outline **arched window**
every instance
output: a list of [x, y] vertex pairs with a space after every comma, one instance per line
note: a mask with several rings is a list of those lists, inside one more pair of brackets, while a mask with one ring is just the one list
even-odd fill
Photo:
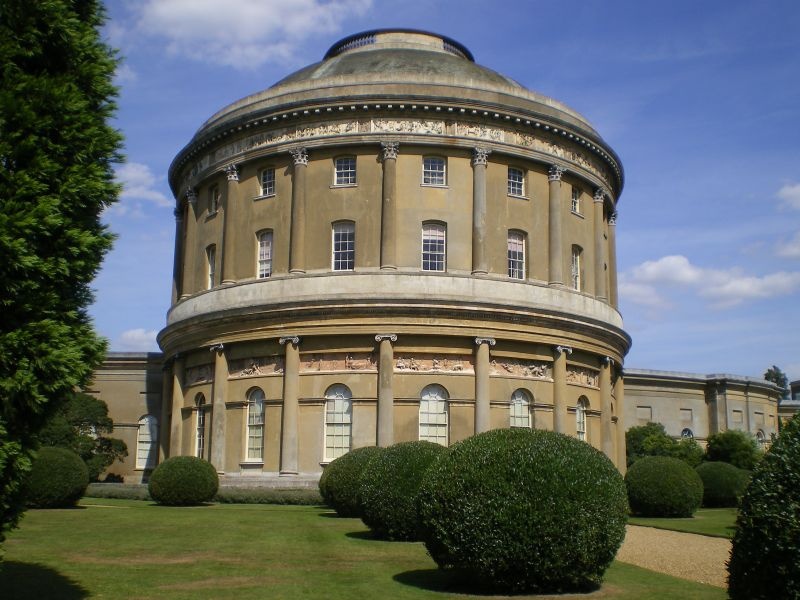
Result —
[[151, 469], [157, 464], [157, 457], [158, 427], [156, 417], [152, 415], [145, 415], [138, 421], [137, 447], [136, 464], [136, 469]]
[[422, 390], [420, 398], [419, 421], [419, 439], [436, 443], [447, 447], [448, 441], [448, 425], [447, 402], [449, 397], [447, 392], [441, 385], [431, 384]]
[[578, 401], [575, 412], [576, 420], [576, 432], [578, 440], [587, 441], [588, 437], [587, 432], [587, 427], [586, 412], [589, 407], [589, 400], [582, 396]]
[[759, 429], [756, 433], [756, 438], [759, 448], [763, 449], [766, 443], [766, 437], [763, 431]]
[[508, 277], [515, 279], [524, 279], [526, 270], [525, 257], [525, 234], [519, 231], [509, 231], [507, 241], [507, 267]]
[[447, 262], [446, 225], [439, 223], [423, 223], [422, 230], [421, 267], [423, 271], [445, 271]]
[[257, 278], [263, 278], [271, 277], [272, 272], [272, 258], [273, 232], [269, 230], [264, 230], [257, 233], [258, 246], [257, 259]]
[[343, 221], [332, 224], [332, 268], [334, 271], [353, 270], [355, 259], [355, 224], [351, 221]]
[[577, 245], [573, 245], [571, 255], [571, 280], [572, 288], [578, 291], [581, 291], [583, 287], [582, 266], [582, 248]]
[[347, 386], [340, 384], [333, 384], [325, 393], [326, 402], [325, 419], [325, 461], [330, 461], [347, 453], [351, 447], [352, 403], [352, 393]]
[[216, 247], [213, 243], [206, 248], [207, 266], [207, 289], [212, 289], [215, 284], [216, 260]]
[[250, 390], [247, 395], [248, 407], [247, 434], [247, 447], [246, 460], [258, 462], [263, 461], [265, 409], [265, 396], [263, 391], [259, 388], [255, 387]]
[[681, 432], [681, 438], [686, 439], [693, 439], [694, 435], [692, 430], [688, 428], [684, 428]]
[[510, 428], [531, 428], [530, 407], [531, 405], [529, 393], [525, 390], [521, 389], [516, 389], [511, 396], [510, 409]]
[[205, 396], [200, 392], [195, 398], [196, 425], [195, 434], [195, 456], [199, 458], [204, 458], [205, 448], [206, 417], [205, 408]]

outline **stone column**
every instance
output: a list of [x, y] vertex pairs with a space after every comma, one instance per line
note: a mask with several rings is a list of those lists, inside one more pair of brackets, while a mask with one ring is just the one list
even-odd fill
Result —
[[612, 415], [611, 371], [614, 361], [609, 357], [603, 357], [601, 360], [601, 365], [599, 377], [599, 386], [601, 405], [601, 438], [602, 450], [610, 460], [615, 461]]
[[594, 225], [595, 247], [595, 297], [599, 300], [605, 301], [607, 298], [605, 247], [606, 249], [604, 226], [604, 202], [606, 194], [604, 189], [596, 189], [594, 196]]
[[572, 348], [565, 346], [554, 346], [553, 351], [553, 419], [554, 431], [561, 433], [567, 433], [567, 385], [566, 376], [567, 370], [566, 355], [572, 353]]
[[617, 431], [617, 456], [616, 461], [617, 467], [624, 476], [627, 467], [626, 444], [626, 439], [625, 435], [626, 431], [625, 421], [624, 417], [625, 413], [625, 406], [623, 370], [618, 367], [616, 380], [614, 383], [614, 396], [616, 401]]
[[235, 283], [236, 279], [235, 256], [235, 242], [236, 236], [234, 233], [235, 215], [237, 208], [237, 195], [239, 179], [237, 165], [231, 164], [225, 168], [228, 183], [223, 212], [223, 243], [222, 266], [222, 285], [229, 285]]
[[210, 461], [219, 473], [223, 473], [225, 468], [225, 455], [226, 409], [225, 405], [227, 393], [228, 367], [224, 346], [220, 343], [210, 348], [215, 357], [214, 371], [212, 417]]
[[565, 169], [556, 165], [552, 165], [548, 172], [549, 191], [549, 286], [564, 286], [563, 269], [562, 219], [561, 196], [561, 179]]
[[183, 382], [184, 376], [184, 358], [177, 354], [173, 359], [172, 372], [173, 383], [172, 388], [172, 412], [170, 427], [170, 445], [169, 456], [177, 456], [181, 455], [182, 437], [182, 409], [184, 402]]
[[396, 167], [399, 142], [381, 142], [383, 154], [382, 210], [381, 215], [381, 245], [380, 268], [384, 270], [396, 270], [397, 266], [396, 261], [396, 216]]
[[181, 274], [180, 294], [179, 299], [183, 299], [189, 297], [194, 291], [195, 280], [194, 280], [197, 249], [195, 241], [196, 219], [195, 213], [197, 200], [196, 190], [193, 187], [186, 190], [186, 212], [184, 222], [184, 251], [182, 255], [183, 263]]
[[488, 274], [486, 254], [486, 178], [487, 158], [491, 151], [485, 148], [473, 148], [473, 216], [472, 239], [472, 274]]
[[613, 212], [609, 217], [608, 224], [608, 254], [609, 284], [608, 297], [612, 307], [618, 308], [617, 275], [616, 250], [616, 238], [615, 234], [616, 226], [617, 213]]
[[159, 420], [158, 443], [159, 450], [158, 455], [158, 462], [160, 463], [170, 456], [170, 416], [172, 408], [172, 371], [170, 361], [165, 359], [162, 371], [162, 382], [161, 403]]
[[379, 343], [378, 401], [377, 412], [377, 446], [386, 447], [393, 444], [393, 414], [394, 410], [393, 397], [393, 377], [394, 363], [392, 343], [397, 341], [397, 334], [380, 334], [375, 336], [375, 340]]
[[303, 147], [290, 150], [294, 163], [292, 187], [291, 230], [289, 272], [294, 273], [305, 273], [305, 232], [306, 228], [305, 219], [306, 208], [305, 203], [305, 188], [306, 172], [308, 161], [308, 151]]
[[494, 338], [489, 338], [475, 337], [476, 348], [475, 355], [475, 395], [474, 424], [475, 434], [487, 431], [491, 428], [490, 417], [490, 380], [489, 376], [490, 368], [490, 354], [489, 350], [490, 346], [494, 346], [496, 342]]
[[183, 250], [185, 242], [184, 227], [184, 206], [179, 202], [177, 207], [174, 209], [175, 223], [174, 264], [173, 262], [173, 279], [171, 304], [174, 305], [182, 295], [182, 264], [184, 251]]
[[283, 387], [283, 406], [281, 440], [280, 475], [296, 475], [298, 471], [298, 414], [299, 392], [299, 346], [301, 339], [297, 336], [286, 336], [279, 339], [280, 344], [285, 346], [284, 376]]

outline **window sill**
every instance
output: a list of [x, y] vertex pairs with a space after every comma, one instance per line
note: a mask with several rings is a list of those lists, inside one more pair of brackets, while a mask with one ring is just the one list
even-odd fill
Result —
[[350, 188], [354, 188], [358, 187], [358, 183], [351, 183], [347, 184], [332, 184], [329, 189]]
[[524, 200], [530, 200], [529, 196], [508, 193], [507, 196], [513, 198]]
[[447, 184], [435, 184], [421, 183], [420, 185], [421, 187], [425, 187], [436, 188], [445, 189], [449, 187]]
[[261, 194], [254, 197], [253, 198], [254, 202], [255, 201], [276, 197], [276, 193], [272, 193], [268, 194]]
[[262, 461], [250, 461], [240, 462], [240, 468], [259, 467], [263, 467], [264, 465], [263, 459]]
[[571, 211], [571, 215], [572, 214], [582, 219], [585, 219], [585, 216], [579, 212]]

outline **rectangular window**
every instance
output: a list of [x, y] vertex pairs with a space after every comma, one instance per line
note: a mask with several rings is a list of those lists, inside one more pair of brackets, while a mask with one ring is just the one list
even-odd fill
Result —
[[350, 270], [354, 270], [355, 246], [354, 223], [350, 222], [342, 222], [333, 225], [332, 242], [332, 269], [336, 271]]
[[525, 195], [524, 182], [524, 173], [521, 169], [510, 167], [508, 169], [507, 191], [508, 195], [523, 197]]
[[272, 241], [273, 235], [271, 231], [266, 231], [258, 233], [258, 247], [257, 268], [258, 278], [266, 278], [271, 276], [272, 270]]
[[442, 400], [422, 398], [420, 402], [420, 409], [419, 418], [420, 422], [419, 439], [423, 441], [428, 441], [442, 445], [447, 447], [447, 419], [446, 402]]
[[247, 460], [252, 461], [263, 461], [263, 455], [264, 425], [265, 405], [263, 401], [259, 400], [248, 404], [248, 411], [247, 440]]
[[156, 418], [150, 415], [148, 415], [139, 420], [139, 429], [138, 427], [136, 469], [148, 469], [152, 468], [156, 465], [158, 452], [157, 447], [158, 432]]
[[326, 441], [325, 456], [326, 460], [332, 460], [345, 454], [350, 450], [351, 440], [351, 423], [352, 419], [351, 400], [347, 398], [331, 398], [326, 401], [325, 434]]
[[261, 193], [262, 196], [270, 196], [275, 195], [275, 168], [266, 168], [261, 173], [260, 179]]
[[206, 248], [207, 258], [207, 289], [211, 289], [215, 286], [216, 253], [216, 249], [215, 245], [211, 245]]
[[571, 280], [572, 288], [580, 292], [582, 288], [582, 268], [581, 261], [582, 249], [578, 246], [572, 246], [571, 265]]
[[218, 186], [215, 185], [210, 188], [209, 193], [209, 207], [208, 212], [210, 216], [217, 213], [219, 209], [221, 200], [221, 194], [220, 190]]
[[334, 181], [335, 185], [356, 185], [356, 161], [355, 157], [341, 157], [335, 159], [335, 177]]
[[422, 237], [422, 270], [427, 271], [446, 271], [446, 228], [442, 224], [428, 224], [423, 224]]
[[516, 279], [524, 279], [525, 275], [525, 235], [519, 232], [511, 232], [508, 234], [507, 249], [508, 277]]
[[423, 185], [438, 185], [442, 186], [446, 185], [446, 163], [444, 158], [438, 157], [423, 157], [423, 174], [422, 181]]
[[196, 437], [196, 457], [200, 458], [204, 458], [205, 436], [205, 411], [203, 407], [198, 407], [197, 410]]
[[575, 187], [572, 188], [571, 203], [571, 210], [573, 213], [580, 214], [580, 195], [581, 193], [579, 189]]

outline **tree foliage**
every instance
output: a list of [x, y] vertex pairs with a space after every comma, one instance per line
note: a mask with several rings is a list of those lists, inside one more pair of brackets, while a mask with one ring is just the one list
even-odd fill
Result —
[[19, 487], [12, 484], [25, 476], [37, 432], [67, 394], [85, 385], [104, 354], [106, 343], [95, 334], [86, 310], [92, 299], [90, 285], [113, 238], [99, 219], [102, 210], [117, 198], [119, 190], [113, 179], [113, 163], [120, 160], [121, 135], [107, 124], [115, 109], [112, 78], [116, 64], [114, 53], [99, 39], [104, 10], [97, 0], [4, 0], [0, 6], [0, 257], [0, 410], [0, 426], [6, 431], [2, 447], [13, 448], [18, 458], [4, 463], [0, 521], [4, 529], [14, 525], [20, 504]]
[[788, 377], [778, 366], [774, 365], [770, 368], [763, 375], [763, 378], [774, 383], [782, 390], [782, 395], [784, 398], [788, 394], [789, 386]]
[[630, 428], [626, 433], [626, 446], [627, 466], [631, 465], [637, 460], [646, 456], [663, 456], [677, 458], [694, 467], [701, 463], [703, 456], [703, 451], [699, 444], [693, 439], [686, 439], [676, 440], [668, 435], [663, 425], [651, 422], [644, 425]]
[[735, 430], [729, 430], [709, 436], [706, 452], [706, 460], [724, 462], [729, 463], [741, 469], [752, 470], [762, 457], [762, 453], [754, 436], [746, 432]]
[[105, 436], [113, 431], [113, 421], [108, 415], [108, 407], [104, 401], [84, 393], [75, 393], [49, 418], [38, 437], [42, 445], [68, 448], [80, 456], [87, 466], [90, 481], [97, 481], [104, 470], [115, 461], [128, 455], [127, 446], [122, 440]]

